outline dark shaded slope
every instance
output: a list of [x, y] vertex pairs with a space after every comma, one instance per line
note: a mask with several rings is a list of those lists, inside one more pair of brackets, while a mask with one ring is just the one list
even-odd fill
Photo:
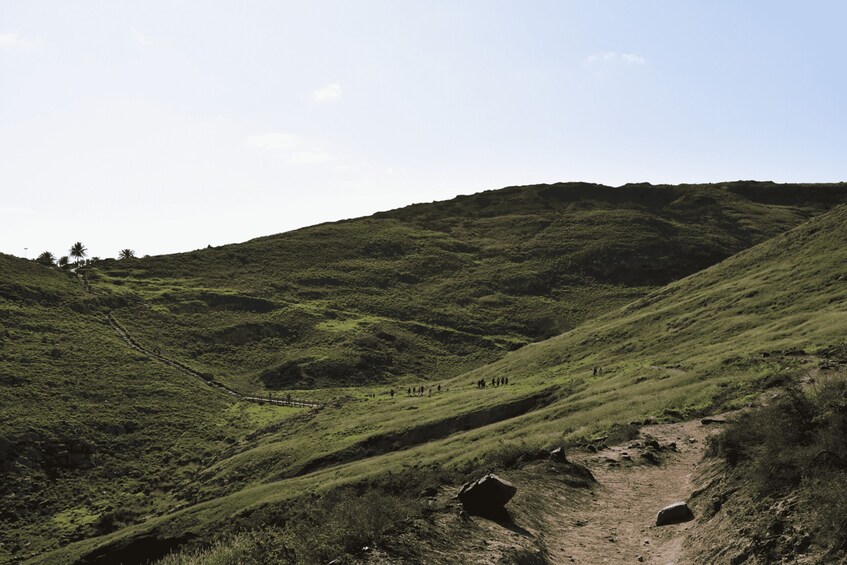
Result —
[[126, 294], [140, 301], [120, 314], [132, 333], [203, 371], [230, 378], [237, 388], [306, 388], [336, 384], [359, 384], [403, 377], [409, 380], [449, 377], [488, 362], [525, 343], [555, 335], [667, 283], [700, 270], [787, 229], [847, 198], [843, 185], [783, 185], [743, 182], [718, 185], [662, 186], [632, 185], [616, 188], [582, 183], [515, 187], [429, 204], [420, 204], [364, 218], [322, 225], [224, 247], [130, 262], [105, 262], [92, 277], [95, 286]]

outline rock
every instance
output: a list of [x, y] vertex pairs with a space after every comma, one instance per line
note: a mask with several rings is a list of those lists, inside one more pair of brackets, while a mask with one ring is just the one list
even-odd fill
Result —
[[657, 451], [662, 449], [658, 441], [654, 438], [648, 438], [644, 443], [644, 447], [653, 449]]
[[558, 447], [550, 452], [549, 457], [550, 460], [562, 463], [568, 463], [565, 450], [563, 447]]
[[514, 485], [500, 478], [494, 474], [487, 474], [476, 481], [470, 482], [462, 486], [457, 496], [468, 513], [484, 516], [496, 516], [503, 513], [504, 507], [515, 494], [517, 489]]
[[655, 451], [649, 450], [642, 453], [642, 458], [648, 462], [654, 465], [658, 465], [660, 463], [660, 459], [658, 455]]
[[660, 526], [674, 524], [692, 520], [694, 516], [686, 502], [677, 502], [666, 507], [659, 511], [656, 521], [656, 526]]
[[718, 424], [724, 424], [728, 421], [722, 418], [715, 418], [708, 417], [701, 419], [701, 425]]

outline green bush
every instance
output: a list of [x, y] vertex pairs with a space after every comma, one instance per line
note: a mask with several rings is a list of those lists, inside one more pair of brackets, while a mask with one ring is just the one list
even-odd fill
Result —
[[817, 510], [811, 515], [817, 530], [829, 546], [844, 547], [847, 536], [847, 500], [843, 497], [847, 484], [847, 382], [834, 380], [805, 392], [796, 386], [789, 387], [781, 397], [771, 404], [745, 414], [737, 419], [721, 434], [710, 441], [709, 454], [724, 458], [730, 466], [738, 469], [749, 481], [749, 485], [760, 495], [796, 494]]

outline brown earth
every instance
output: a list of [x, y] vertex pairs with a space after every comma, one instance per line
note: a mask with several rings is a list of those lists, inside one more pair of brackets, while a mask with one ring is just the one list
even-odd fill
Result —
[[[603, 449], [595, 454], [574, 455], [573, 459], [589, 468], [599, 483], [597, 488], [578, 497], [575, 504], [557, 510], [546, 517], [545, 539], [550, 563], [609, 564], [642, 562], [662, 565], [681, 562], [682, 545], [693, 522], [659, 527], [655, 526], [656, 515], [661, 508], [678, 501], [687, 501], [696, 486], [693, 481], [703, 456], [707, 437], [720, 425], [703, 425], [698, 420], [682, 423], [645, 426], [638, 440]], [[642, 459], [643, 443], [645, 438], [654, 438], [663, 448], [660, 453], [661, 463], [656, 465]]]
[[[566, 564], [687, 563], [682, 554], [683, 543], [696, 521], [661, 527], [654, 526], [658, 511], [671, 503], [688, 500], [697, 485], [693, 484], [705, 450], [707, 437], [721, 428], [720, 424], [703, 424], [698, 420], [680, 423], [643, 426], [638, 438], [615, 446], [603, 447], [596, 453], [582, 451], [569, 453], [569, 460], [587, 467], [598, 481], [587, 488], [576, 486], [568, 466], [541, 460], [499, 475], [518, 486], [518, 493], [507, 507], [509, 512], [506, 520], [497, 521], [460, 515], [461, 507], [453, 498], [456, 489], [446, 488], [430, 499], [433, 513], [410, 526], [399, 527], [385, 548], [370, 548], [362, 560], [367, 563], [498, 564]], [[658, 453], [659, 465], [652, 463], [643, 457], [644, 452]], [[652, 440], [658, 443], [660, 449], [650, 448]]]

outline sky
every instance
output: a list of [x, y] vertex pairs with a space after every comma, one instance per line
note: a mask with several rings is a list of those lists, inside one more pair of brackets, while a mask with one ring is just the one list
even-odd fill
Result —
[[586, 180], [616, 186], [630, 182], [675, 183], [746, 179], [813, 182], [847, 181], [847, 35], [847, 1], [630, 0], [558, 1], [242, 1], [0, 1], [0, 252], [32, 257], [45, 250], [64, 256], [73, 242], [83, 241], [91, 256], [112, 257], [125, 248], [152, 255], [236, 242], [315, 224], [507, 186]]

